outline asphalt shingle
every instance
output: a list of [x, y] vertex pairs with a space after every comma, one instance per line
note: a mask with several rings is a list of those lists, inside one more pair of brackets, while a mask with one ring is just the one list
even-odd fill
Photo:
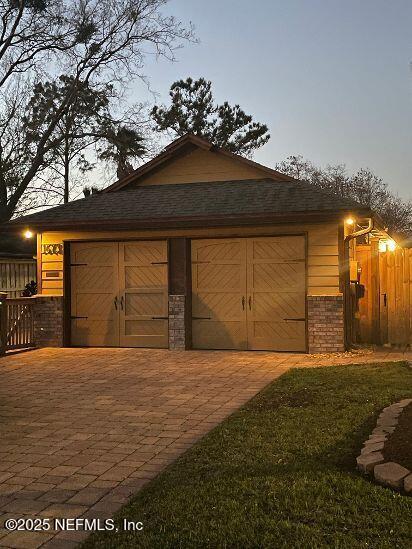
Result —
[[353, 201], [320, 191], [305, 182], [290, 182], [265, 179], [261, 180], [248, 180], [148, 186], [139, 186], [115, 192], [97, 194], [34, 214], [16, 219], [12, 223], [32, 223], [65, 222], [69, 224], [85, 221], [89, 222], [110, 221], [142, 221], [146, 219], [159, 219], [214, 216], [223, 216], [300, 213], [307, 212], [359, 211], [367, 209]]

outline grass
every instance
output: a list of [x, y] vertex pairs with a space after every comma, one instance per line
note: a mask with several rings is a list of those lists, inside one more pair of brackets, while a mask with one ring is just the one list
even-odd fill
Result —
[[85, 542], [84, 547], [121, 548], [125, 547], [158, 548], [247, 548], [257, 547], [278, 548], [410, 548], [412, 544], [412, 499], [376, 485], [355, 471], [355, 459], [374, 425], [379, 411], [394, 401], [412, 396], [412, 370], [403, 363], [392, 363], [292, 370], [267, 387], [239, 411], [230, 417], [147, 486], [117, 516], [117, 520], [144, 521], [144, 532], [98, 533]]

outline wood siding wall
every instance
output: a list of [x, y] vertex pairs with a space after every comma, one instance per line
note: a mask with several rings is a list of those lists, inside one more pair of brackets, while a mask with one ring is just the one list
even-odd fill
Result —
[[205, 238], [284, 235], [308, 233], [308, 295], [336, 295], [340, 293], [339, 274], [338, 223], [326, 223], [324, 224], [295, 224], [252, 227], [201, 229], [144, 231], [68, 232], [46, 232], [38, 236], [38, 255], [41, 259], [39, 263], [39, 283], [41, 283], [41, 293], [51, 295], [63, 295], [63, 255], [44, 255], [43, 244], [60, 244], [68, 240], [116, 240], [139, 239], [161, 239], [174, 237]]
[[190, 183], [214, 181], [240, 180], [255, 179], [262, 179], [268, 177], [265, 173], [257, 168], [246, 165], [234, 159], [229, 158], [217, 153], [200, 149], [195, 150], [179, 158], [174, 159], [163, 167], [138, 180], [137, 185], [154, 185], [167, 184]]

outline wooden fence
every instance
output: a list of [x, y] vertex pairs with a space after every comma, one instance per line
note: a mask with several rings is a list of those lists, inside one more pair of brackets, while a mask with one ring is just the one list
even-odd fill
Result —
[[37, 276], [36, 271], [36, 260], [8, 260], [0, 259], [0, 292], [6, 292], [9, 298], [13, 298], [20, 297], [25, 285], [33, 280], [36, 281]]
[[370, 343], [400, 345], [412, 345], [412, 249], [407, 248], [403, 249], [398, 248], [394, 251], [379, 252], [377, 242], [370, 245], [357, 246], [356, 256], [362, 270], [360, 281], [365, 287], [365, 297], [359, 300], [360, 341]]
[[10, 299], [6, 297], [6, 294], [0, 294], [0, 355], [9, 350], [28, 348], [35, 346], [34, 333], [34, 320], [33, 316], [34, 302], [34, 298], [20, 298]]

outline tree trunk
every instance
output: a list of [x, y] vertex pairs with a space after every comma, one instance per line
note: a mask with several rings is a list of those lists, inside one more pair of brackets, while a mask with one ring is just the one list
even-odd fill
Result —
[[69, 183], [70, 163], [69, 146], [68, 142], [68, 138], [66, 137], [65, 143], [64, 160], [64, 194], [63, 201], [65, 204], [69, 202]]
[[8, 206], [4, 204], [0, 204], [0, 225], [10, 220], [12, 216], [12, 213], [8, 207]]

